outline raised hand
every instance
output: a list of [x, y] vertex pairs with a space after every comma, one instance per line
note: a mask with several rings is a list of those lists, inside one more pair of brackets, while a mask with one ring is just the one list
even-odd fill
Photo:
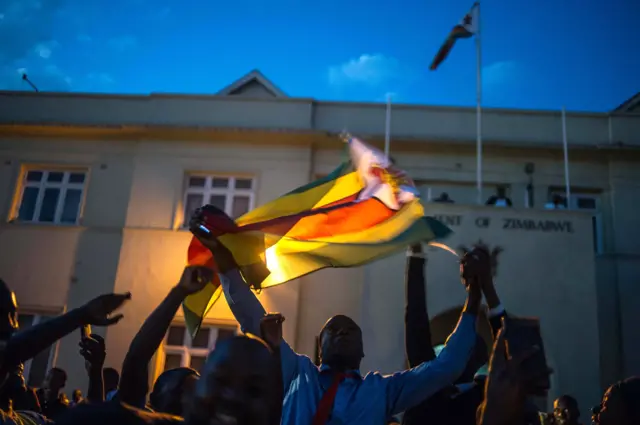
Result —
[[187, 296], [201, 291], [207, 284], [213, 280], [214, 274], [213, 270], [202, 266], [187, 266], [184, 270], [178, 285], [184, 292]]
[[128, 292], [123, 294], [117, 294], [113, 293], [109, 294], [105, 294], [97, 297], [85, 304], [81, 309], [85, 318], [85, 323], [98, 326], [109, 326], [118, 323], [124, 316], [121, 314], [111, 316], [112, 313], [123, 305], [127, 301], [131, 299], [131, 293]]
[[104, 364], [106, 353], [105, 341], [100, 335], [92, 334], [88, 337], [84, 338], [79, 342], [80, 354], [85, 360], [85, 368], [89, 371], [93, 369], [101, 369]]
[[261, 337], [266, 341], [268, 345], [274, 349], [280, 346], [283, 339], [282, 323], [286, 320], [280, 313], [269, 313], [262, 318], [260, 323]]
[[190, 219], [189, 228], [191, 232], [205, 248], [209, 249], [214, 257], [219, 269], [222, 273], [237, 267], [232, 254], [223, 244], [219, 242], [215, 235], [207, 226], [207, 216], [211, 219], [215, 218], [218, 227], [231, 229], [235, 227], [234, 221], [223, 212], [216, 208], [206, 204], [205, 206], [196, 210]]

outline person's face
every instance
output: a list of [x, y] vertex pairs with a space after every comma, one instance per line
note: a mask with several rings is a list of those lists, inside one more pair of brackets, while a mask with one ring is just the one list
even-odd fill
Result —
[[350, 318], [342, 315], [339, 315], [329, 319], [322, 331], [320, 342], [322, 363], [339, 368], [357, 369], [363, 356], [363, 349], [362, 332], [358, 325]]
[[276, 380], [274, 374], [276, 370], [272, 354], [262, 342], [245, 338], [231, 340], [218, 345], [208, 361], [203, 375], [197, 387], [194, 399], [195, 408], [192, 412], [199, 416], [207, 417], [209, 425], [265, 425], [270, 422], [273, 411]]
[[598, 425], [629, 425], [625, 414], [626, 408], [624, 401], [620, 393], [620, 389], [615, 385], [608, 388], [603, 397], [599, 413], [597, 414], [595, 423]]
[[570, 424], [574, 424], [577, 419], [577, 414], [563, 399], [559, 399], [554, 402], [554, 408], [553, 412], [554, 418], [557, 424], [561, 425]]

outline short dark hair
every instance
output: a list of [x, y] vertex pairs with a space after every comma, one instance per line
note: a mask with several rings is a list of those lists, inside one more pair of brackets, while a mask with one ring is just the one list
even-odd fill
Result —
[[103, 369], [103, 377], [105, 392], [113, 391], [118, 388], [120, 376], [118, 371], [112, 367], [108, 367]]
[[67, 380], [67, 374], [65, 370], [61, 368], [57, 367], [54, 367], [50, 369], [50, 373], [51, 372], [59, 376], [61, 380], [62, 380], [65, 384]]

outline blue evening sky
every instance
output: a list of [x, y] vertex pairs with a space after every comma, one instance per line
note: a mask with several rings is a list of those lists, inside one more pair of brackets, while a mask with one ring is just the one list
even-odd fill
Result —
[[[243, 0], [238, 2], [207, 0], [1, 0], [0, 5], [0, 89], [29, 90], [19, 76], [24, 70], [42, 91], [130, 93], [172, 92], [212, 94], [256, 67], [290, 96], [325, 100], [382, 101], [387, 93], [393, 93], [394, 102], [467, 106], [475, 104], [476, 70], [475, 42], [461, 39], [437, 72], [427, 70], [431, 60], [453, 25], [469, 10], [472, 0], [403, 0], [387, 1], [355, 0]], [[538, 109], [556, 109], [608, 111], [640, 90], [640, 40], [636, 30], [640, 7], [639, 0], [485, 0], [481, 12], [482, 33], [483, 103], [487, 106]]]

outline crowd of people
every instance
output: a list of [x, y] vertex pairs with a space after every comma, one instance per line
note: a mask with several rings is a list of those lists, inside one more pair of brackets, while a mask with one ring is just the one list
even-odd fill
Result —
[[[552, 413], [541, 413], [531, 399], [538, 394], [534, 384], [552, 371], [532, 369], [530, 361], [542, 348], [534, 344], [518, 352], [510, 350], [510, 317], [503, 306], [493, 283], [496, 259], [485, 245], [478, 245], [462, 255], [459, 273], [467, 298], [458, 323], [440, 352], [434, 351], [426, 300], [426, 256], [420, 244], [410, 246], [407, 257], [405, 331], [408, 369], [388, 375], [372, 372], [362, 375], [359, 368], [364, 354], [362, 332], [355, 320], [343, 315], [332, 316], [320, 330], [318, 362], [295, 352], [282, 337], [283, 315], [265, 312], [230, 252], [209, 233], [202, 231], [201, 211], [194, 213], [190, 229], [215, 258], [227, 302], [240, 325], [243, 334], [217, 342], [200, 371], [184, 367], [164, 371], [149, 389], [149, 366], [184, 298], [203, 289], [213, 277], [213, 270], [197, 266], [186, 267], [178, 283], [148, 317], [132, 341], [120, 371], [104, 367], [106, 350], [104, 338], [87, 331], [78, 345], [85, 362], [88, 381], [85, 397], [80, 390], [74, 390], [70, 401], [63, 393], [67, 377], [63, 369], [52, 368], [38, 390], [26, 386], [21, 365], [66, 335], [87, 326], [115, 326], [123, 316], [114, 312], [131, 299], [131, 294], [106, 294], [51, 320], [20, 332], [18, 328], [16, 295], [0, 280], [0, 401], [1, 424], [121, 425], [185, 423], [191, 425], [339, 425], [373, 424], [442, 425], [505, 425], [554, 424], [580, 425], [579, 403], [568, 394], [556, 399]], [[602, 425], [640, 425], [640, 378], [633, 377], [612, 385], [603, 395], [601, 404], [593, 408], [592, 422]], [[492, 341], [486, 342], [476, 331], [477, 322], [486, 318], [491, 323]]]

